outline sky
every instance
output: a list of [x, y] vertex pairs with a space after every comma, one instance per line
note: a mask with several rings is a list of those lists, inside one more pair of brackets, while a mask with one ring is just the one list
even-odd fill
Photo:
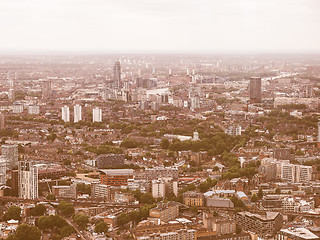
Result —
[[21, 52], [81, 52], [104, 53], [320, 53], [320, 0], [314, 0], [0, 0], [0, 53]]

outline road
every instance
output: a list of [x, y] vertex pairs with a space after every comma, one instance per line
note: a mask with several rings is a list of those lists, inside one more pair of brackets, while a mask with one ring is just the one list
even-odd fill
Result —
[[73, 221], [67, 218], [64, 219], [69, 223], [67, 224], [70, 224], [73, 228], [74, 226], [74, 228], [79, 236], [82, 238], [80, 239], [90, 240], [92, 239], [88, 237], [80, 232], [80, 230], [79, 230], [77, 225], [73, 223]]

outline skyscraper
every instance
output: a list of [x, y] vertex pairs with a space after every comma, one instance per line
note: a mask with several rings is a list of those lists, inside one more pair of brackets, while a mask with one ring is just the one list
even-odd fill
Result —
[[69, 122], [70, 120], [70, 114], [69, 107], [67, 106], [63, 106], [62, 109], [62, 120], [65, 122]]
[[6, 129], [5, 128], [5, 115], [2, 113], [0, 113], [0, 130]]
[[51, 98], [52, 92], [51, 85], [51, 81], [49, 80], [45, 80], [44, 82], [43, 80], [42, 87], [42, 98], [43, 100], [47, 100]]
[[93, 109], [93, 122], [102, 122], [102, 109], [101, 109], [97, 107]]
[[82, 107], [78, 104], [77, 103], [74, 107], [74, 121], [75, 123], [81, 121], [82, 119]]
[[19, 161], [18, 172], [18, 184], [19, 188], [18, 190], [19, 194], [19, 198], [28, 199], [37, 199], [38, 197], [38, 166], [31, 161]]
[[261, 78], [259, 77], [251, 77], [250, 80], [249, 91], [250, 99], [250, 103], [261, 103]]
[[119, 87], [120, 89], [122, 84], [121, 81], [121, 69], [120, 62], [118, 59], [115, 63], [114, 67], [113, 71], [114, 69], [114, 74], [113, 78], [115, 87], [119, 89]]

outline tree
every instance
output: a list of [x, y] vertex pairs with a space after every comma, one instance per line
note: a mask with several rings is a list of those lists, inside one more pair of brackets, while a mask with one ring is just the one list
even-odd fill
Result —
[[163, 138], [160, 145], [162, 149], [168, 149], [170, 144], [169, 140], [167, 138]]
[[253, 194], [251, 198], [252, 203], [253, 202], [257, 202], [258, 200], [258, 196], [255, 194]]
[[81, 228], [84, 229], [86, 228], [88, 223], [89, 223], [89, 217], [85, 215], [79, 214], [78, 214], [73, 217], [73, 221]]
[[27, 224], [22, 224], [18, 226], [13, 238], [15, 240], [40, 240], [41, 236], [41, 231], [35, 226], [31, 226]]
[[61, 238], [62, 236], [63, 238], [66, 237], [70, 236], [71, 234], [75, 232], [75, 230], [72, 226], [68, 225], [69, 226], [63, 226], [60, 231]]
[[276, 188], [275, 193], [277, 194], [281, 194], [281, 189], [280, 188]]
[[128, 214], [123, 212], [123, 213], [120, 214], [118, 218], [118, 221], [117, 222], [120, 227], [124, 226], [126, 224], [130, 221], [130, 219], [128, 215]]
[[101, 221], [95, 225], [95, 230], [93, 230], [97, 233], [107, 233], [109, 228], [107, 223], [103, 221]]
[[72, 203], [68, 203], [64, 201], [61, 201], [58, 206], [58, 210], [65, 216], [69, 216], [68, 217], [72, 215], [74, 212], [74, 208]]
[[259, 199], [262, 199], [263, 197], [263, 193], [262, 189], [259, 189], [258, 194], [257, 195]]
[[31, 210], [31, 214], [34, 216], [41, 216], [46, 212], [46, 208], [43, 204], [39, 204], [35, 206], [36, 207]]
[[21, 220], [21, 208], [16, 206], [11, 206], [8, 210], [4, 215], [3, 219], [6, 221], [13, 219], [16, 220]]
[[47, 216], [42, 216], [38, 219], [37, 226], [42, 230], [44, 230], [50, 228], [50, 225], [49, 220]]
[[47, 196], [47, 200], [55, 200], [55, 198], [56, 200], [55, 195], [49, 193]]

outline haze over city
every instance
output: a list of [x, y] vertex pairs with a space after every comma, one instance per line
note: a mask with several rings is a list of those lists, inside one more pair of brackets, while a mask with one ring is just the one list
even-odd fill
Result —
[[218, 53], [319, 53], [320, 32], [318, 31], [320, 19], [319, 9], [320, 3], [316, 0], [228, 0], [224, 1], [216, 0], [126, 0], [112, 1], [90, 0], [45, 1], [41, 0], [1, 0], [0, 5], [0, 15], [1, 37], [0, 53], [61, 53], [65, 52], [100, 53]]
[[320, 30], [320, 0], [158, 0], [0, 0], [0, 239], [13, 240], [311, 240], [320, 240]]

